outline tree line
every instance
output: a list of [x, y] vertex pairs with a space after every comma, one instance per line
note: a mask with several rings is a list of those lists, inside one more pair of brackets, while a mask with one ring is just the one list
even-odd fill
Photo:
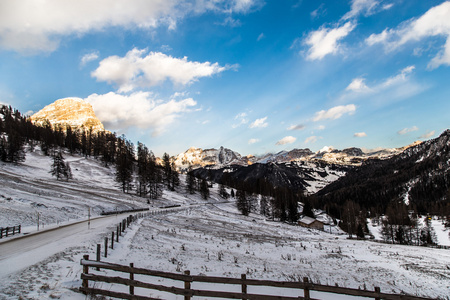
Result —
[[19, 163], [25, 161], [25, 145], [29, 145], [30, 151], [34, 151], [37, 144], [45, 155], [53, 157], [53, 162], [51, 172], [54, 176], [68, 179], [72, 176], [69, 165], [64, 162], [61, 149], [66, 149], [71, 154], [78, 154], [86, 157], [92, 157], [102, 162], [105, 167], [114, 166], [116, 170], [115, 178], [123, 192], [129, 192], [133, 190], [140, 196], [155, 199], [161, 196], [163, 185], [166, 185], [168, 189], [173, 190], [179, 185], [179, 178], [174, 165], [167, 153], [163, 155], [162, 165], [158, 164], [152, 151], [143, 144], [138, 142], [137, 153], [133, 144], [124, 135], [118, 136], [114, 133], [103, 131], [94, 132], [91, 128], [82, 127], [77, 129], [67, 126], [53, 126], [46, 119], [41, 126], [34, 125], [30, 118], [21, 114], [18, 110], [2, 104], [0, 108], [0, 160], [9, 163]]

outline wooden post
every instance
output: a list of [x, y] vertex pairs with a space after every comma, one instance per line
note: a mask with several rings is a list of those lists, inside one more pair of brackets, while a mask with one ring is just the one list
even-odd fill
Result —
[[241, 274], [241, 281], [242, 279], [241, 289], [243, 297], [242, 299], [244, 300], [248, 299], [245, 296], [247, 293], [246, 274]]
[[107, 254], [108, 244], [108, 237], [105, 237], [104, 245], [105, 247], [104, 246], [105, 250], [105, 255], [104, 253], [105, 257], [106, 258], [107, 258]]
[[378, 293], [378, 295], [376, 295], [375, 300], [381, 300], [380, 296], [379, 298], [380, 291], [380, 287], [376, 287], [374, 288], [376, 293]]
[[3, 228], [0, 228], [0, 238], [3, 238]]
[[114, 231], [112, 231], [111, 238], [111, 249], [114, 249]]
[[[85, 274], [89, 274], [89, 266], [85, 265], [83, 265], [83, 273]], [[84, 288], [88, 288], [88, 281], [87, 279], [83, 279], [82, 283], [82, 287]], [[89, 255], [84, 255], [83, 258], [85, 260], [89, 260]], [[86, 295], [87, 295], [87, 292], [85, 291], [82, 292]]]
[[[99, 244], [97, 244], [96, 260], [96, 261], [100, 261], [100, 255], [101, 257], [100, 253], [101, 249], [101, 245]], [[97, 272], [98, 271], [101, 269], [97, 268]]]
[[21, 225], [19, 225], [18, 228], [18, 232], [20, 235], [21, 231]]
[[305, 282], [304, 293], [304, 299], [310, 299], [309, 281], [308, 277], [304, 277], [303, 280], [304, 284]]
[[[187, 280], [184, 283], [184, 289], [186, 290], [190, 290], [191, 288], [191, 282]], [[189, 270], [185, 270], [184, 274], [186, 275], [190, 275], [190, 271]], [[184, 300], [189, 300], [192, 298], [189, 296], [185, 295]]]
[[[132, 285], [129, 286], [129, 291], [130, 295], [134, 295], [134, 286]], [[130, 280], [134, 280], [134, 272], [133, 274], [132, 270], [130, 270]], [[130, 263], [130, 268], [133, 268], [134, 266], [134, 264], [132, 263]]]
[[9, 229], [9, 227], [6, 227], [6, 237], [8, 237]]
[[116, 239], [117, 244], [119, 241], [119, 235], [120, 231], [119, 226], [117, 226]]
[[121, 236], [122, 230], [122, 223], [119, 223], [119, 233]]

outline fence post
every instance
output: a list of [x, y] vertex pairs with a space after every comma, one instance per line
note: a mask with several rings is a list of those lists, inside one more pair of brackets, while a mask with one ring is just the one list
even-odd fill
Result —
[[18, 232], [20, 235], [21, 231], [21, 225], [19, 225], [18, 228]]
[[121, 236], [122, 230], [122, 223], [119, 223], [119, 233]]
[[381, 299], [379, 293], [380, 295], [380, 287], [376, 287], [374, 288], [376, 293], [378, 293], [375, 298], [375, 300], [380, 300]]
[[304, 292], [304, 299], [310, 299], [309, 281], [308, 277], [304, 277], [303, 279], [304, 285], [305, 283]]
[[[101, 249], [101, 245], [99, 244], [97, 244], [96, 259], [96, 261], [100, 261], [101, 253], [100, 255]], [[96, 270], [98, 271], [100, 270], [97, 266]]]
[[9, 227], [6, 227], [6, 237], [8, 237], [8, 235]]
[[[89, 288], [88, 287], [88, 279], [83, 279], [82, 282], [82, 287], [85, 289]], [[83, 265], [83, 272], [84, 274], [88, 274], [89, 272], [89, 266], [85, 265]], [[89, 255], [84, 255], [83, 258], [85, 260], [89, 260]], [[87, 295], [87, 291], [83, 291], [83, 294]]]
[[0, 228], [0, 238], [3, 238], [3, 228]]
[[242, 279], [241, 289], [243, 297], [242, 300], [246, 300], [247, 298], [245, 296], [247, 293], [246, 275], [247, 274], [241, 274], [241, 281]]
[[120, 233], [119, 225], [117, 226], [116, 239], [117, 244], [119, 241], [119, 231]]
[[[134, 280], [134, 274], [132, 269], [134, 268], [134, 263], [130, 263], [130, 269], [131, 267], [130, 274], [130, 280]], [[130, 295], [134, 295], [134, 286], [130, 284], [129, 289], [129, 291]]]
[[107, 254], [108, 244], [108, 237], [105, 237], [104, 245], [105, 247], [104, 246], [105, 250], [105, 255], [104, 253], [105, 257], [106, 258], [107, 258]]
[[114, 231], [112, 231], [111, 238], [111, 249], [114, 249]]
[[[186, 290], [190, 290], [191, 288], [191, 282], [188, 280], [187, 279], [184, 283], [184, 289]], [[190, 300], [191, 298], [190, 296], [186, 295], [185, 294], [184, 300]], [[184, 274], [186, 275], [190, 275], [190, 271], [189, 270], [185, 270]]]

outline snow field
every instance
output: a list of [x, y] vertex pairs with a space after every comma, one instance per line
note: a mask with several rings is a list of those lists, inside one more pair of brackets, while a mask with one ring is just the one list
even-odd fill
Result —
[[[0, 164], [0, 224], [7, 226], [21, 224], [28, 230], [35, 228], [37, 212], [46, 227], [87, 218], [89, 206], [93, 217], [103, 210], [127, 209], [141, 207], [156, 208], [162, 206], [179, 205], [187, 209], [169, 214], [151, 216], [139, 220], [126, 230], [126, 234], [109, 254], [106, 261], [127, 265], [132, 262], [137, 267], [179, 273], [190, 269], [190, 274], [239, 278], [244, 273], [248, 278], [287, 281], [297, 281], [306, 276], [315, 283], [372, 290], [378, 285], [383, 293], [404, 293], [450, 300], [450, 250], [373, 243], [369, 241], [346, 240], [346, 236], [327, 233], [267, 220], [261, 216], [252, 214], [248, 217], [240, 215], [233, 202], [226, 203], [218, 196], [217, 185], [211, 191], [211, 196], [206, 204], [198, 194], [188, 195], [181, 185], [176, 192], [165, 191], [162, 198], [147, 204], [147, 200], [128, 194], [121, 193], [113, 180], [114, 168], [103, 168], [100, 162], [75, 155], [64, 154], [72, 169], [74, 179], [68, 182], [58, 181], [49, 174], [51, 161], [37, 151], [27, 154], [27, 160], [19, 166]], [[74, 236], [37, 249], [29, 254], [40, 258], [35, 262], [18, 270], [0, 274], [0, 299], [87, 299], [76, 290], [81, 286], [80, 276], [82, 269], [79, 263], [84, 253], [95, 259], [96, 243], [102, 244], [105, 236], [109, 236], [121, 219], [89, 231], [81, 236]], [[164, 299], [178, 299], [174, 296], [152, 291], [152, 296]], [[337, 295], [319, 295], [323, 299], [340, 299]], [[295, 291], [284, 290], [285, 295], [303, 295]], [[256, 292], [250, 286], [248, 292], [263, 293], [260, 287]], [[278, 289], [264, 292], [277, 294], [282, 292]], [[162, 283], [168, 280], [155, 278], [155, 283]], [[0, 251], [0, 263], [7, 264], [3, 259]], [[438, 220], [433, 220], [433, 225], [440, 226]], [[183, 186], [185, 176], [179, 176]], [[315, 292], [311, 292], [311, 297], [318, 297]], [[356, 299], [342, 295], [343, 299]], [[118, 287], [125, 292], [128, 287]], [[183, 283], [169, 282], [174, 285]], [[208, 287], [202, 283], [201, 288]]]

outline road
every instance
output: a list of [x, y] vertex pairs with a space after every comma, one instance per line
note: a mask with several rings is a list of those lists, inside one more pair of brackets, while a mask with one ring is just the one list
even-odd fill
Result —
[[16, 239], [6, 240], [0, 242], [0, 278], [2, 278], [20, 271], [68, 248], [81, 246], [94, 240], [100, 242], [99, 236], [105, 236], [109, 231], [107, 226], [115, 226], [124, 218], [130, 214], [115, 215], [102, 217], [91, 219], [90, 227], [88, 230], [88, 221], [82, 221], [69, 225], [59, 227]]

